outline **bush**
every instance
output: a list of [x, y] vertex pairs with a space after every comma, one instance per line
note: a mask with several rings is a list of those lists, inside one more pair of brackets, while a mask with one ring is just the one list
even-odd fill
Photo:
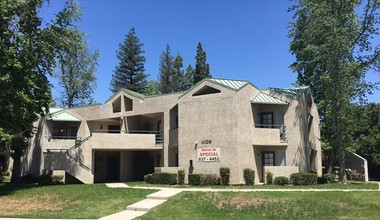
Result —
[[320, 184], [324, 184], [328, 183], [327, 177], [326, 179], [324, 176], [320, 176], [322, 177], [317, 177], [317, 183]]
[[0, 172], [0, 183], [3, 182], [4, 178], [2, 172]]
[[48, 185], [52, 184], [52, 176], [47, 174], [43, 174], [41, 175], [36, 178], [36, 182], [40, 185]]
[[324, 178], [328, 181], [326, 182], [333, 183], [335, 182], [335, 178], [333, 174], [329, 173], [331, 174], [324, 174], [323, 173], [322, 178]]
[[273, 184], [273, 174], [272, 173], [268, 171], [267, 173], [266, 171], [266, 184], [270, 185]]
[[275, 177], [274, 180], [274, 184], [277, 185], [284, 186], [289, 184], [289, 179], [287, 177], [283, 176], [277, 176], [279, 177]]
[[188, 177], [189, 184], [195, 186], [200, 186], [202, 184], [201, 180], [202, 174], [189, 174]]
[[218, 185], [219, 183], [219, 179], [218, 175], [214, 174], [205, 174], [201, 175], [201, 185]]
[[144, 182], [145, 182], [149, 184], [153, 183], [152, 182], [152, 174], [148, 174], [144, 175]]
[[37, 178], [33, 175], [32, 174], [29, 174], [22, 176], [20, 181], [22, 182], [20, 183], [35, 183], [37, 182]]
[[64, 184], [63, 180], [64, 176], [62, 175], [52, 175], [51, 178], [52, 178], [52, 182], [51, 183], [55, 185]]
[[227, 167], [222, 167], [218, 170], [220, 171], [221, 185], [229, 185], [230, 171], [231, 170]]
[[349, 168], [347, 169], [346, 170], [347, 180], [353, 180], [357, 181], [361, 180], [361, 176], [360, 173], [359, 173], [355, 170], [353, 170]]
[[177, 174], [175, 173], [160, 172], [158, 173], [153, 173], [151, 177], [151, 183], [154, 184], [162, 184], [173, 185], [177, 184]]
[[313, 173], [309, 173], [299, 172], [300, 173], [295, 173], [291, 174], [290, 179], [293, 185], [313, 185], [317, 184], [317, 174]]
[[179, 170], [177, 174], [178, 176], [178, 184], [180, 185], [184, 185], [185, 179], [185, 171], [183, 170]]
[[247, 168], [243, 170], [243, 174], [246, 186], [247, 185], [254, 185], [255, 174], [254, 170], [250, 169], [251, 168]]

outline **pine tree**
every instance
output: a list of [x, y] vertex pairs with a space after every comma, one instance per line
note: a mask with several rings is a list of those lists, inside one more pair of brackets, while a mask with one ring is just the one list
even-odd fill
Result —
[[184, 71], [182, 70], [183, 66], [183, 60], [182, 56], [178, 53], [174, 60], [173, 66], [174, 68], [174, 73], [172, 79], [171, 85], [173, 92], [178, 92], [182, 91], [182, 86], [184, 78]]
[[143, 45], [137, 37], [135, 32], [135, 28], [131, 28], [129, 32], [126, 36], [124, 43], [119, 45], [119, 49], [117, 52], [117, 57], [120, 61], [118, 66], [115, 68], [110, 85], [110, 90], [115, 93], [120, 89], [124, 88], [140, 93], [144, 94], [146, 91], [148, 82], [147, 81], [148, 76], [145, 72], [144, 64], [146, 60], [144, 56], [144, 52], [142, 48]]
[[194, 79], [193, 83], [195, 84], [202, 80], [206, 78], [210, 78], [212, 77], [210, 73], [209, 66], [210, 65], [206, 63], [206, 53], [203, 49], [202, 46], [203, 45], [199, 42], [197, 46], [197, 53], [195, 58], [196, 60], [195, 70], [194, 75]]
[[172, 82], [172, 78], [175, 70], [173, 65], [174, 63], [173, 57], [171, 54], [170, 46], [168, 44], [165, 49], [160, 56], [159, 79], [159, 92], [162, 94], [170, 93], [174, 90], [171, 87]]
[[194, 69], [191, 65], [190, 63], [186, 69], [186, 70], [183, 80], [182, 85], [182, 89], [183, 91], [186, 90], [190, 89], [194, 84]]

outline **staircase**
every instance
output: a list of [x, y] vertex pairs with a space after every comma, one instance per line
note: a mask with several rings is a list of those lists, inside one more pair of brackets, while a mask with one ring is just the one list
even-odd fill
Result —
[[74, 145], [68, 149], [47, 149], [47, 152], [44, 153], [44, 166], [45, 170], [64, 170], [71, 175], [76, 178], [80, 181], [86, 184], [92, 184], [94, 177], [92, 169], [86, 165], [76, 158], [76, 156], [72, 154], [73, 150], [74, 150], [81, 146], [85, 142], [90, 139], [92, 135], [91, 135], [83, 139], [76, 139]]

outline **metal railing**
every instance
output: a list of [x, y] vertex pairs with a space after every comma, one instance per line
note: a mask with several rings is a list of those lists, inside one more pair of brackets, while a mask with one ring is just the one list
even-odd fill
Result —
[[283, 124], [279, 125], [269, 124], [253, 124], [254, 127], [257, 128], [275, 129], [279, 129], [280, 131], [280, 142], [285, 142], [287, 141], [286, 136], [286, 126]]

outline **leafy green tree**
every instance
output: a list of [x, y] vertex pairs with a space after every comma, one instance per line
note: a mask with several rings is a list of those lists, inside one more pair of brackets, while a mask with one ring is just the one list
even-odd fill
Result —
[[114, 93], [118, 91], [119, 89], [124, 88], [143, 94], [146, 93], [147, 85], [147, 79], [148, 75], [145, 72], [144, 64], [146, 60], [144, 56], [144, 52], [142, 48], [143, 45], [137, 37], [135, 32], [135, 28], [131, 28], [124, 41], [124, 43], [119, 45], [119, 49], [117, 52], [117, 57], [119, 60], [119, 65], [115, 68], [110, 85], [110, 90]]
[[43, 6], [45, 0], [32, 0], [28, 1], [18, 0], [0, 1], [0, 113], [1, 117], [0, 124], [0, 139], [4, 139], [10, 140], [10, 155], [14, 160], [11, 182], [18, 182], [20, 177], [21, 158], [24, 154], [28, 146], [28, 139], [33, 135], [33, 123], [38, 119], [38, 115], [48, 110], [51, 99], [50, 84], [46, 75], [51, 75], [55, 65], [55, 59], [58, 51], [62, 50], [68, 36], [72, 34], [72, 21], [78, 19], [80, 13], [80, 9], [77, 2], [71, 1], [66, 4], [63, 10], [56, 14], [56, 18], [50, 23], [43, 23], [38, 13]]
[[98, 51], [93, 52], [88, 48], [87, 44], [83, 39], [83, 35], [79, 29], [74, 28], [72, 32], [76, 34], [68, 41], [68, 47], [58, 55], [59, 68], [59, 72], [57, 75], [60, 84], [62, 88], [61, 106], [70, 108], [76, 106], [84, 105], [92, 103], [93, 99], [92, 95], [96, 86], [96, 78], [94, 74], [97, 66], [97, 59], [99, 55]]
[[159, 73], [159, 91], [161, 94], [165, 94], [170, 93], [173, 91], [172, 86], [172, 82], [175, 70], [173, 65], [174, 63], [174, 59], [172, 55], [171, 54], [170, 46], [168, 44], [165, 49], [160, 56]]
[[195, 59], [196, 59], [195, 71], [193, 76], [194, 78], [193, 83], [195, 84], [202, 80], [206, 78], [210, 78], [212, 77], [210, 73], [209, 63], [208, 65], [206, 62], [206, 53], [203, 49], [202, 46], [203, 45], [199, 42], [197, 46], [197, 51]]
[[[377, 30], [379, 17], [378, 13], [380, 4], [378, 0], [369, 0], [365, 2], [356, 0], [326, 0], [322, 1], [316, 0], [295, 0], [296, 4], [293, 8], [295, 21], [290, 24], [290, 35], [291, 39], [290, 50], [296, 57], [296, 61], [290, 66], [298, 75], [298, 84], [310, 85], [315, 93], [314, 97], [319, 109], [321, 121], [322, 138], [325, 146], [337, 153], [340, 169], [340, 182], [346, 182], [345, 163], [345, 155], [346, 147], [352, 144], [353, 122], [351, 102], [356, 99], [360, 99], [375, 86], [364, 81], [366, 72], [378, 63], [380, 50], [379, 42], [371, 42], [371, 38], [378, 35]], [[364, 9], [361, 17], [356, 13]]]
[[355, 140], [354, 144], [355, 148], [354, 150], [360, 155], [367, 159], [370, 167], [380, 166], [380, 103], [371, 103], [370, 104], [358, 106], [355, 106], [355, 121], [356, 123], [354, 136]]
[[150, 80], [148, 83], [148, 85], [147, 92], [144, 94], [149, 95], [158, 95], [159, 93], [159, 84], [154, 80]]
[[183, 90], [182, 87], [184, 79], [184, 72], [182, 68], [183, 68], [183, 59], [181, 55], [179, 54], [175, 57], [173, 65], [174, 69], [174, 73], [172, 79], [171, 85], [173, 92], [179, 92]]

